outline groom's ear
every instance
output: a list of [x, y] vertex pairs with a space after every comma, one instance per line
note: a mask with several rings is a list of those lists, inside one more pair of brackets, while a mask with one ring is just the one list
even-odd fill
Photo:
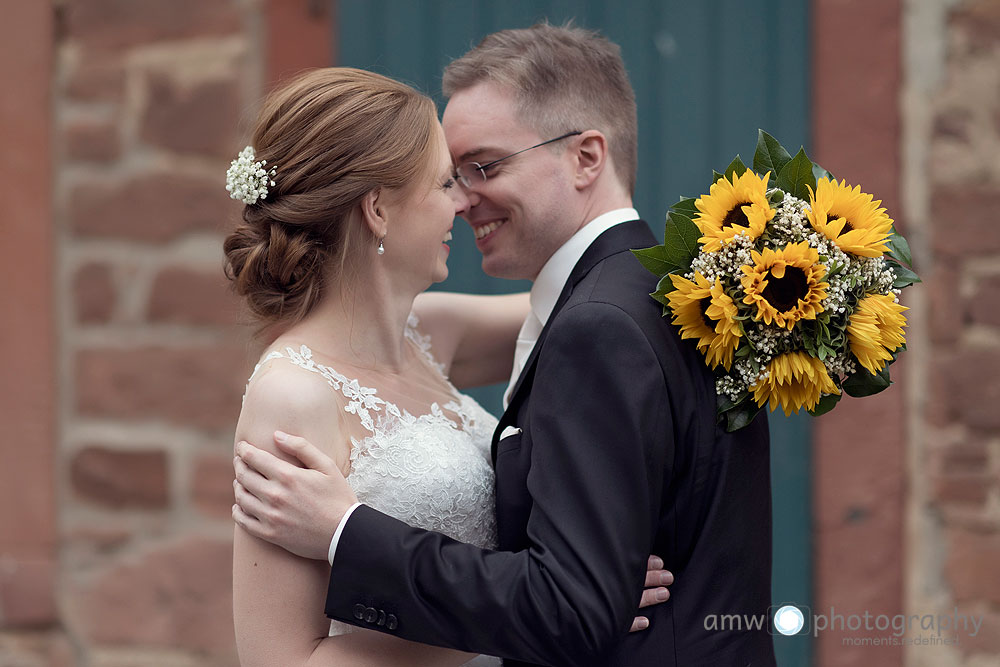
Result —
[[375, 237], [379, 239], [386, 237], [387, 227], [387, 220], [385, 212], [385, 201], [380, 188], [376, 188], [365, 195], [362, 200], [361, 207], [362, 217], [364, 222]]
[[605, 168], [608, 154], [607, 139], [599, 130], [589, 130], [582, 133], [577, 139], [574, 155], [575, 165], [574, 184], [577, 189], [583, 189], [588, 187], [595, 181]]

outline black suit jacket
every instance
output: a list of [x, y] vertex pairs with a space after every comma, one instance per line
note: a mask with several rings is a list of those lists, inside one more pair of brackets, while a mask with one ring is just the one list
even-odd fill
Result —
[[[773, 649], [766, 622], [760, 630], [717, 630], [721, 616], [760, 617], [767, 613], [770, 596], [771, 540], [768, 429], [763, 414], [744, 430], [729, 435], [717, 424], [714, 379], [694, 345], [681, 339], [649, 295], [657, 282], [628, 251], [657, 243], [644, 222], [635, 221], [610, 228], [593, 243], [575, 267], [521, 375], [493, 439], [500, 551], [484, 550], [406, 525], [363, 505], [355, 511], [342, 534], [331, 575], [326, 611], [333, 618], [421, 642], [505, 657], [505, 665], [600, 666], [774, 665]], [[647, 554], [659, 554], [676, 577], [669, 602], [643, 610], [652, 623], [645, 632], [627, 633], [642, 590]], [[520, 428], [519, 434], [497, 440], [506, 425]]]

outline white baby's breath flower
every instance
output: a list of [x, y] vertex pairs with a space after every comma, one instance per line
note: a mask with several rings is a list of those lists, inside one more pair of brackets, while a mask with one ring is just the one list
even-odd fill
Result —
[[230, 192], [230, 197], [250, 205], [267, 196], [269, 186], [273, 187], [275, 183], [272, 179], [276, 173], [276, 168], [266, 169], [266, 160], [257, 161], [253, 147], [247, 146], [231, 164], [226, 175], [226, 190]]

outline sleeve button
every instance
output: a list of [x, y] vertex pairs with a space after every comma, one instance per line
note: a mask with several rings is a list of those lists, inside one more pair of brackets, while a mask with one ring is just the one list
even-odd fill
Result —
[[368, 624], [374, 623], [378, 616], [377, 610], [372, 607], [365, 608], [363, 620]]

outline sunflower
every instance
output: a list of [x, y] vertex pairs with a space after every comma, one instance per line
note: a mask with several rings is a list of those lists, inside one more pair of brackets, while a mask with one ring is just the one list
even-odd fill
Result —
[[697, 338], [697, 348], [706, 355], [706, 363], [714, 369], [721, 363], [728, 372], [731, 366], [735, 350], [742, 335], [739, 324], [736, 319], [737, 311], [735, 303], [725, 292], [719, 278], [712, 285], [701, 273], [695, 273], [695, 280], [691, 281], [679, 275], [670, 275], [676, 289], [667, 295], [674, 316], [672, 322], [681, 328], [681, 338]]
[[719, 250], [723, 243], [745, 231], [753, 241], [763, 233], [766, 223], [776, 214], [767, 201], [766, 194], [770, 171], [762, 178], [751, 170], [747, 170], [738, 178], [734, 172], [731, 178], [723, 177], [710, 186], [710, 193], [697, 199], [695, 205], [699, 212], [693, 220], [703, 235], [698, 241], [704, 245], [705, 251], [711, 252]]
[[803, 351], [792, 351], [775, 357], [767, 364], [767, 375], [752, 386], [755, 400], [760, 407], [770, 399], [772, 413], [779, 404], [787, 417], [803, 407], [811, 411], [818, 403], [822, 394], [837, 394], [841, 392], [834, 383], [822, 362]]
[[823, 309], [820, 302], [826, 297], [827, 283], [821, 281], [828, 269], [819, 262], [818, 252], [804, 241], [796, 244], [789, 244], [780, 249], [764, 248], [762, 252], [754, 250], [751, 254], [753, 265], [743, 265], [744, 275], [741, 280], [746, 295], [743, 300], [745, 304], [757, 306], [756, 319], [791, 330], [799, 319], [814, 319]]
[[849, 320], [847, 328], [848, 339], [851, 351], [865, 369], [874, 375], [883, 369], [886, 362], [892, 359], [892, 353], [906, 342], [902, 330], [906, 323], [906, 319], [902, 312], [908, 308], [898, 304], [892, 294], [884, 295], [874, 294], [865, 297], [859, 301]]
[[818, 180], [815, 192], [810, 189], [810, 208], [807, 215], [813, 227], [832, 241], [844, 252], [867, 257], [880, 257], [887, 250], [887, 242], [892, 230], [893, 221], [886, 213], [885, 208], [878, 208], [882, 200], [874, 201], [872, 195], [861, 192], [860, 186], [849, 187], [844, 180], [839, 183], [824, 178]]

